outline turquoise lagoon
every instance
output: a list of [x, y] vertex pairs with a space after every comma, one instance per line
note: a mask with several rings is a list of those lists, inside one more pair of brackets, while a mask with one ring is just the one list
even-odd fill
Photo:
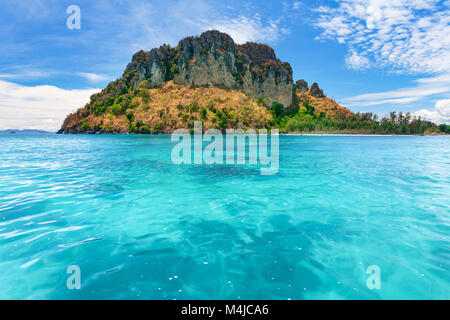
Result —
[[[170, 158], [173, 145], [168, 136], [104, 135], [10, 135], [0, 135], [0, 298], [5, 299], [450, 299], [450, 137], [306, 136], [280, 136], [280, 172], [273, 176], [262, 176], [258, 166], [221, 165], [173, 165]], [[81, 290], [68, 290], [66, 268], [75, 264], [81, 269]], [[367, 287], [367, 268], [373, 265], [380, 266], [381, 290], [372, 290]]]

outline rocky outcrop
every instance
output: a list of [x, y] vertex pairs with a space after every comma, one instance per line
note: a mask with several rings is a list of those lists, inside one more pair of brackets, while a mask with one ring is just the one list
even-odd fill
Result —
[[316, 82], [308, 90], [308, 84], [304, 79], [292, 84], [292, 70], [289, 64], [278, 59], [273, 49], [267, 45], [250, 42], [240, 45], [235, 43], [231, 37], [218, 31], [207, 31], [199, 36], [187, 37], [180, 41], [176, 47], [166, 45], [147, 51], [140, 51], [134, 54], [122, 77], [109, 83], [102, 91], [91, 96], [90, 102], [67, 117], [58, 133], [169, 133], [178, 128], [192, 128], [195, 121], [202, 121], [205, 129], [212, 128], [222, 130], [234, 128], [264, 128], [269, 129], [277, 125], [275, 121], [276, 113], [284, 105], [286, 114], [294, 115], [302, 108], [308, 108], [331, 117], [337, 116], [345, 118], [352, 113], [331, 99], [326, 98]]
[[307, 92], [309, 88], [308, 85], [308, 84], [305, 80], [301, 79], [302, 80], [298, 80], [295, 84], [295, 87], [298, 92]]
[[275, 102], [281, 103], [287, 107], [291, 105], [293, 96], [292, 71], [290, 63], [282, 62], [277, 58], [273, 49], [267, 45], [250, 42], [242, 45], [235, 44], [233, 40], [229, 35], [214, 30], [205, 32], [199, 36], [183, 38], [174, 49], [165, 44], [158, 49], [153, 49], [148, 52], [140, 51], [134, 55], [132, 61], [127, 67], [123, 76], [128, 86], [137, 89], [146, 79], [150, 88], [161, 86], [167, 81], [172, 80], [177, 84], [193, 86], [220, 87], [239, 90], [254, 97], [268, 98]]
[[319, 86], [316, 82], [314, 83], [313, 83], [310, 89], [310, 95], [316, 98], [322, 98], [327, 97], [324, 94], [322, 88], [321, 90]]

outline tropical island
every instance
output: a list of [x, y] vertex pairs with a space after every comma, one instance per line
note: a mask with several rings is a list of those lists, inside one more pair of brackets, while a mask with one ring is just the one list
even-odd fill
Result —
[[317, 83], [310, 85], [304, 80], [293, 81], [291, 65], [277, 58], [273, 49], [267, 45], [250, 42], [239, 45], [227, 34], [212, 30], [203, 33], [199, 36], [185, 37], [175, 48], [165, 45], [147, 52], [141, 50], [135, 54], [120, 78], [110, 83], [100, 92], [91, 96], [90, 102], [67, 117], [58, 133], [122, 133], [153, 134], [170, 133], [179, 128], [193, 129], [195, 121], [202, 121], [204, 130], [215, 128], [223, 131], [227, 129], [278, 129], [284, 133], [388, 134], [450, 134], [450, 126], [445, 124], [439, 125], [408, 114], [391, 112], [389, 116], [379, 119], [375, 113], [354, 113], [325, 95]]

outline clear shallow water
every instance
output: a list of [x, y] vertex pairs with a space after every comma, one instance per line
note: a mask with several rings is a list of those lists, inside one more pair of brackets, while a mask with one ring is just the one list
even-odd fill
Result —
[[[258, 167], [232, 166], [174, 166], [170, 160], [171, 145], [169, 136], [0, 135], [0, 299], [329, 299], [450, 299], [450, 137], [310, 137], [280, 136], [280, 172], [275, 176], [261, 176]], [[66, 268], [77, 264], [81, 269], [82, 290], [68, 290]], [[368, 290], [366, 268], [377, 264], [381, 270], [381, 290]]]

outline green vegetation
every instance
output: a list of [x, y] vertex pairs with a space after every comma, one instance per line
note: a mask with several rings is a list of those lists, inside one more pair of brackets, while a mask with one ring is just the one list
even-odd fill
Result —
[[134, 114], [131, 112], [127, 114], [127, 119], [130, 123], [134, 118]]
[[161, 130], [161, 125], [159, 124], [155, 125], [153, 128], [153, 132], [154, 134], [158, 134]]
[[130, 122], [129, 125], [129, 131], [130, 133], [134, 133], [138, 132], [138, 126], [137, 128], [136, 124]]
[[143, 124], [140, 128], [140, 131], [138, 132], [145, 134], [150, 134], [151, 132], [148, 126], [144, 125]]
[[354, 133], [377, 134], [419, 134], [442, 133], [448, 133], [450, 126], [444, 125], [439, 126], [429, 121], [414, 117], [409, 113], [405, 114], [401, 113], [391, 112], [389, 116], [378, 119], [378, 116], [372, 113], [357, 113], [349, 117], [326, 117], [325, 112], [316, 112], [314, 107], [307, 103], [297, 110], [293, 108], [285, 108], [274, 102], [270, 110], [274, 118], [273, 124], [282, 132], [315, 133]]
[[194, 113], [198, 111], [199, 110], [199, 106], [197, 101], [193, 101], [192, 103], [187, 106], [187, 108], [189, 112], [190, 113]]
[[442, 124], [438, 126], [440, 127], [439, 128], [441, 132], [448, 134], [450, 134], [450, 125]]
[[207, 110], [205, 108], [201, 108], [200, 111], [200, 115], [202, 120], [205, 120], [207, 117]]
[[86, 130], [90, 129], [89, 124], [85, 121], [84, 121], [81, 126], [80, 128], [83, 130]]
[[[358, 113], [348, 116], [338, 114], [332, 117], [323, 112], [317, 111], [310, 103], [294, 104], [286, 109], [281, 103], [273, 102], [267, 98], [256, 98], [256, 102], [270, 111], [273, 119], [260, 125], [268, 128], [273, 127], [278, 128], [280, 132], [313, 133], [349, 133], [382, 134], [450, 134], [450, 126], [446, 124], [437, 125], [429, 121], [406, 114], [393, 112], [389, 115], [380, 119], [373, 113]], [[128, 128], [130, 133], [157, 134], [163, 131], [164, 123], [147, 125], [136, 120], [133, 111], [138, 114], [140, 110], [134, 110], [139, 104], [144, 112], [150, 107], [151, 99], [148, 88], [151, 86], [148, 80], [143, 80], [139, 88], [132, 88], [126, 79], [120, 79], [110, 83], [106, 88], [99, 93], [92, 96], [90, 102], [83, 112], [82, 117], [86, 117], [90, 114], [97, 116], [102, 116], [111, 121], [115, 117], [124, 115], [128, 121]], [[240, 122], [246, 128], [252, 113], [252, 109], [246, 106], [236, 107], [237, 111], [224, 107], [220, 111], [216, 104], [226, 102], [224, 98], [215, 98], [207, 101], [203, 106], [196, 100], [185, 106], [177, 105], [178, 115], [189, 128], [193, 127], [194, 120], [211, 121], [216, 129], [223, 130], [229, 127], [237, 127]], [[169, 108], [158, 110], [159, 119], [165, 119], [169, 113]], [[91, 128], [88, 122], [84, 121], [80, 126], [80, 130], [85, 132], [98, 127]], [[111, 127], [99, 125], [97, 126], [108, 133], [114, 131]], [[173, 74], [177, 70], [172, 70], [169, 74]]]

